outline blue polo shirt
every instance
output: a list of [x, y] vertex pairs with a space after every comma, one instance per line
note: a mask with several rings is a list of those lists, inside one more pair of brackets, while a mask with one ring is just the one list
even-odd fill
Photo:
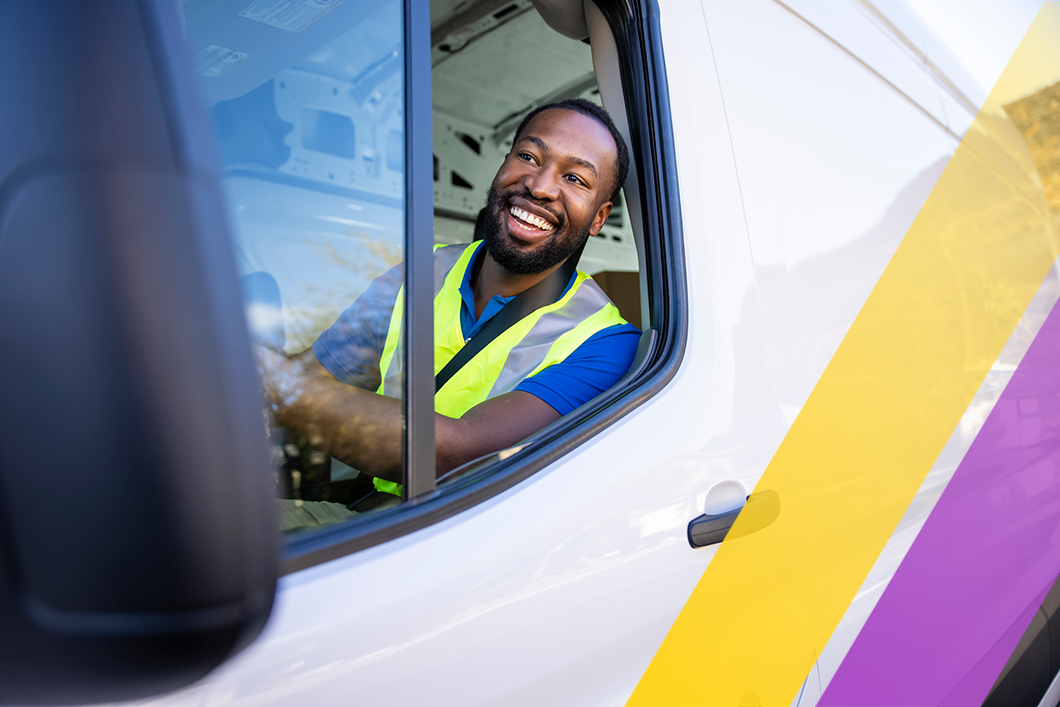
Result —
[[[321, 365], [339, 381], [368, 390], [377, 391], [381, 381], [379, 365], [393, 306], [403, 278], [403, 265], [398, 265], [382, 275], [314, 342], [312, 348]], [[522, 381], [515, 389], [530, 393], [547, 403], [563, 416], [612, 386], [626, 373], [635, 355], [641, 333], [636, 327], [627, 323], [602, 329], [588, 339], [565, 359]], [[465, 272], [461, 287], [461, 328], [465, 339], [472, 337], [513, 298], [492, 296], [480, 317], [475, 318], [475, 302], [470, 280], [478, 258], [483, 257], [484, 248], [479, 248]], [[564, 291], [570, 290], [576, 276], [572, 276]]]

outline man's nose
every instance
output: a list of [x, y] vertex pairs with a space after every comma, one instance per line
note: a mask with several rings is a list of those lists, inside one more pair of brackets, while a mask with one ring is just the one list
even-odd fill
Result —
[[554, 200], [558, 198], [559, 194], [559, 187], [558, 178], [552, 169], [542, 169], [526, 176], [525, 185], [534, 198], [545, 200]]

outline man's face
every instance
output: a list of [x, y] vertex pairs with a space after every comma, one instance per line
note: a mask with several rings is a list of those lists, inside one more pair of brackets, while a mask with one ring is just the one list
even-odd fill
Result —
[[549, 109], [535, 116], [517, 138], [491, 185], [487, 201], [484, 239], [490, 254], [497, 263], [512, 273], [531, 274], [543, 272], [560, 263], [577, 250], [587, 237], [598, 233], [611, 210], [610, 194], [616, 169], [616, 146], [608, 130], [593, 118], [565, 109]]

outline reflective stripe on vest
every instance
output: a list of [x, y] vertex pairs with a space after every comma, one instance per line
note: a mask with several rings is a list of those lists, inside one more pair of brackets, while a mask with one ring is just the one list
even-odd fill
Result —
[[[435, 411], [448, 417], [459, 418], [478, 403], [511, 391], [523, 380], [563, 360], [594, 334], [608, 327], [625, 323], [617, 309], [589, 275], [579, 271], [572, 286], [557, 302], [536, 310], [514, 324], [498, 336], [462, 367], [435, 395]], [[435, 296], [434, 300], [435, 374], [439, 373], [465, 344], [460, 318], [462, 302], [460, 287], [474, 254], [482, 245], [482, 241], [469, 245], [440, 246], [435, 249]], [[402, 336], [403, 286], [397, 296], [380, 362], [382, 382], [377, 392], [392, 397], [402, 397], [402, 379], [400, 345]], [[376, 479], [376, 489], [400, 494], [401, 485]]]

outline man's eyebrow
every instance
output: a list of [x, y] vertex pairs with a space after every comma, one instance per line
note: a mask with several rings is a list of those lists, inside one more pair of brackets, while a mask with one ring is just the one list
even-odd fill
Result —
[[598, 178], [597, 170], [594, 165], [590, 162], [586, 160], [572, 156], [567, 158], [569, 161], [584, 167], [592, 172], [593, 176]]
[[536, 145], [543, 150], [547, 151], [551, 148], [541, 139], [535, 136], [531, 135], [524, 135], [518, 142], [528, 141]]
[[[581, 166], [591, 171], [595, 178], [599, 178], [597, 170], [594, 164], [584, 159], [573, 156], [569, 156], [565, 159], [568, 161]], [[544, 141], [537, 137], [532, 135], [525, 135], [518, 142], [528, 141], [534, 144], [543, 150], [549, 151], [549, 147]]]

